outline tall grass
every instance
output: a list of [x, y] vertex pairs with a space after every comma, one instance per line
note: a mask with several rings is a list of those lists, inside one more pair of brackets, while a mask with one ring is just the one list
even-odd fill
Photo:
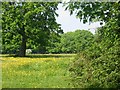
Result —
[[69, 75], [70, 74], [68, 70], [69, 66], [69, 63], [71, 63], [74, 57], [74, 55], [68, 55], [62, 54], [64, 55], [29, 55], [29, 56], [24, 58], [8, 56], [8, 55], [2, 57], [2, 88], [69, 88], [73, 87], [73, 86], [69, 84], [71, 79]]

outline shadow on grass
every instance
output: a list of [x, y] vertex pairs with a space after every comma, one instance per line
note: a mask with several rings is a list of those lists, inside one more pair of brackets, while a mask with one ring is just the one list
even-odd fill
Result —
[[[63, 58], [67, 57], [65, 58], [70, 57], [74, 57], [76, 55], [74, 54], [29, 54], [31, 55], [26, 55], [25, 57], [21, 57], [19, 58], [26, 58], [26, 57], [30, 58]], [[10, 54], [6, 55], [1, 55], [1, 57], [18, 57], [20, 56], [15, 55], [13, 54]]]

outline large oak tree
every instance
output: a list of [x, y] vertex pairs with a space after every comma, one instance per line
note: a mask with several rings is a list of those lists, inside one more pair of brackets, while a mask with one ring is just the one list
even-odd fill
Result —
[[26, 50], [27, 46], [26, 45], [33, 48], [36, 47], [44, 47], [47, 45], [48, 41], [48, 40], [51, 36], [51, 33], [55, 33], [58, 34], [62, 32], [61, 27], [60, 29], [60, 24], [57, 23], [55, 17], [59, 15], [56, 12], [58, 4], [58, 2], [3, 2], [2, 5], [2, 37], [3, 51], [6, 50], [12, 50], [13, 48], [17, 50], [18, 48], [19, 52], [18, 55], [21, 56], [25, 56], [26, 54]]

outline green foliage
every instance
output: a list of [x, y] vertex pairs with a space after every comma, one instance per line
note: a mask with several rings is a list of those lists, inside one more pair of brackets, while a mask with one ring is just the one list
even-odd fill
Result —
[[53, 49], [50, 49], [57, 53], [76, 53], [84, 50], [90, 46], [92, 45], [93, 38], [93, 34], [90, 32], [86, 30], [77, 30], [74, 32], [68, 32], [61, 35], [60, 42], [54, 43], [54, 45], [55, 45]]
[[[55, 34], [57, 33], [52, 33], [50, 39], [49, 38], [49, 43], [46, 50], [47, 52], [45, 53], [56, 53], [54, 54], [59, 53], [61, 52], [60, 47], [60, 43], [61, 35]], [[63, 32], [62, 31], [62, 33], [63, 33]]]
[[[93, 45], [81, 53], [80, 53], [71, 66], [70, 70], [72, 73], [73, 81], [73, 85], [74, 83], [75, 87], [92, 88], [120, 88], [120, 63], [119, 65], [120, 61], [120, 39], [118, 31], [119, 31], [119, 27], [118, 26], [114, 21], [110, 20], [104, 27], [98, 29], [98, 31], [95, 36], [96, 36], [97, 34], [98, 38], [95, 38]], [[104, 32], [102, 31], [103, 29], [104, 31]], [[102, 40], [99, 40], [100, 39]]]
[[21, 53], [19, 54], [25, 54], [25, 49], [27, 48], [36, 49], [36, 48], [41, 50], [41, 48], [42, 46], [44, 51], [44, 47], [47, 46], [49, 38], [52, 36], [51, 33], [55, 33], [59, 35], [62, 31], [59, 24], [56, 21], [55, 16], [58, 16], [56, 12], [58, 3], [56, 2], [2, 2], [2, 29], [3, 29], [2, 33], [3, 42], [2, 40], [3, 48], [3, 53], [9, 53], [17, 50]]
[[93, 38], [93, 34], [89, 31], [85, 30], [77, 30], [74, 32], [68, 32], [60, 35], [60, 37], [57, 37], [59, 36], [53, 33], [51, 38], [49, 40], [50, 43], [47, 48], [47, 52], [50, 53], [76, 53], [84, 50], [90, 46], [92, 45]]
[[[108, 2], [110, 3], [104, 2], [98, 2], [100, 1], [96, 2], [98, 1], [94, 2], [85, 2], [87, 1], [83, 2], [82, 1], [80, 2], [70, 2], [67, 4], [65, 4], [66, 8], [66, 10], [69, 10], [71, 15], [72, 14], [75, 12], [76, 16], [82, 21], [84, 22], [82, 23], [85, 23], [89, 21], [91, 21], [89, 22], [99, 20], [101, 21], [108, 22], [110, 18], [119, 18], [119, 12], [115, 12], [118, 11], [119, 11], [120, 7], [119, 9], [120, 5], [119, 2], [115, 1], [117, 2]], [[101, 23], [102, 25], [102, 22]]]
[[84, 24], [85, 23], [88, 21], [91, 21], [89, 22], [96, 20], [104, 21], [106, 23], [103, 27], [98, 29], [94, 37], [94, 41], [91, 47], [90, 47], [84, 51], [79, 54], [78, 55], [75, 60], [71, 66], [70, 70], [72, 73], [73, 81], [72, 83], [76, 86], [74, 87], [93, 88], [120, 88], [120, 64], [119, 66], [120, 60], [120, 17], [120, 5], [119, 1], [115, 1], [117, 2], [74, 2], [68, 3], [66, 9], [70, 10], [71, 14], [75, 11], [77, 18], [78, 16], [81, 21], [82, 19]]

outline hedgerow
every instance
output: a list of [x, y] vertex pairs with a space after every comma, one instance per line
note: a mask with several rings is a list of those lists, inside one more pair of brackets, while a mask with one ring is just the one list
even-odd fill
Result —
[[71, 74], [72, 78], [73, 76], [72, 83], [75, 87], [88, 88], [120, 88], [120, 32], [119, 34], [120, 29], [118, 25], [115, 21], [111, 20], [103, 27], [98, 29], [98, 30], [95, 36], [93, 45], [84, 51], [78, 54], [71, 66], [69, 70], [70, 70]]

